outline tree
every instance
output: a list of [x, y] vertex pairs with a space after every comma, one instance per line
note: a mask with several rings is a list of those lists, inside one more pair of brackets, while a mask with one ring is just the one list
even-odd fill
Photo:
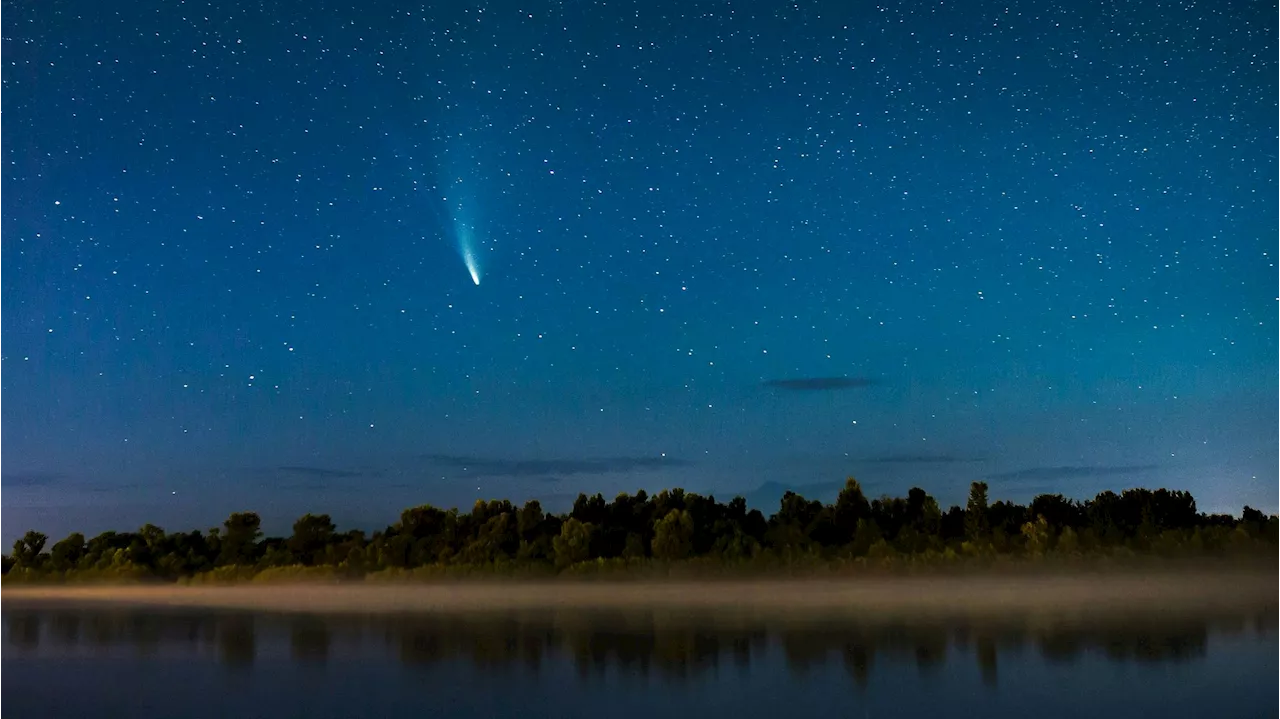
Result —
[[744, 533], [736, 522], [728, 522], [729, 530], [718, 537], [714, 550], [715, 554], [723, 560], [733, 562], [752, 558], [756, 556], [761, 548], [755, 539]]
[[430, 505], [423, 505], [404, 510], [401, 515], [399, 529], [417, 539], [433, 536], [443, 530], [446, 520], [446, 512]]
[[864, 494], [858, 481], [852, 477], [848, 477], [844, 487], [840, 492], [835, 503], [834, 522], [839, 531], [839, 541], [844, 544], [852, 540], [856, 532], [859, 520], [869, 517], [871, 513], [871, 506]]
[[1029, 515], [1025, 506], [1005, 501], [996, 501], [988, 507], [986, 514], [988, 527], [993, 533], [998, 532], [1008, 535], [1017, 535], [1021, 530], [1022, 525], [1035, 519], [1034, 515]]
[[632, 495], [621, 492], [609, 506], [607, 526], [602, 528], [601, 539], [601, 556], [633, 558], [647, 556], [653, 535], [655, 522], [654, 518], [659, 508], [643, 489]]
[[822, 511], [823, 507], [821, 502], [808, 500], [794, 491], [786, 491], [781, 499], [778, 512], [772, 517], [772, 523], [776, 525], [789, 525], [794, 527], [802, 533], [806, 533], [809, 527]]
[[295, 522], [291, 536], [263, 538], [258, 514], [237, 512], [207, 534], [199, 531], [168, 533], [151, 523], [134, 532], [105, 532], [86, 541], [81, 533], [72, 534], [46, 551], [47, 537], [28, 531], [4, 560], [3, 571], [20, 570], [14, 581], [38, 577], [42, 572], [113, 571], [173, 580], [227, 564], [255, 570], [295, 563], [340, 567], [352, 577], [379, 570], [453, 564], [481, 566], [512, 561], [562, 567], [596, 558], [640, 559], [650, 555], [666, 561], [708, 556], [730, 564], [763, 555], [787, 561], [800, 557], [866, 556], [877, 561], [932, 552], [950, 560], [959, 553], [986, 556], [1026, 551], [1031, 556], [1052, 550], [1069, 555], [1089, 555], [1122, 546], [1129, 551], [1199, 554], [1223, 551], [1273, 555], [1280, 540], [1280, 519], [1246, 506], [1241, 517], [1199, 513], [1190, 493], [1164, 489], [1103, 492], [1083, 504], [1055, 494], [1039, 495], [1028, 506], [1006, 501], [989, 501], [986, 483], [973, 482], [965, 507], [953, 506], [945, 514], [924, 490], [913, 486], [904, 498], [885, 496], [869, 502], [857, 481], [850, 477], [833, 503], [826, 505], [787, 491], [771, 518], [752, 508], [740, 496], [722, 504], [713, 497], [668, 488], [651, 498], [642, 491], [605, 503], [600, 495], [581, 495], [568, 515], [549, 514], [534, 500], [519, 508], [505, 500], [477, 501], [468, 514], [424, 505], [404, 510], [397, 523], [368, 537], [359, 529], [338, 534], [329, 515], [306, 515]]
[[989, 530], [988, 505], [988, 485], [984, 482], [976, 481], [971, 483], [970, 490], [965, 510], [965, 535], [971, 541], [985, 539], [988, 535]]
[[580, 493], [574, 503], [570, 516], [578, 521], [592, 524], [600, 527], [607, 519], [607, 504], [600, 493], [590, 497]]
[[942, 533], [943, 514], [935, 498], [926, 495], [923, 502], [919, 520], [916, 526], [919, 531], [929, 536], [936, 536]]
[[627, 534], [622, 554], [625, 559], [643, 559], [647, 554], [646, 544], [643, 536], [635, 532], [631, 532]]
[[517, 525], [517, 530], [522, 540], [530, 542], [535, 540], [544, 523], [545, 515], [539, 500], [530, 500], [520, 509]]
[[257, 542], [262, 535], [261, 528], [261, 520], [258, 514], [249, 512], [231, 514], [224, 524], [224, 532], [221, 536], [219, 563], [223, 565], [251, 565], [257, 560]]
[[1050, 528], [1044, 516], [1040, 516], [1034, 521], [1027, 521], [1021, 528], [1021, 533], [1025, 540], [1028, 553], [1034, 556], [1041, 556], [1048, 549], [1050, 538]]
[[595, 531], [594, 525], [571, 518], [563, 523], [559, 535], [555, 537], [553, 544], [555, 553], [555, 561], [557, 566], [562, 568], [590, 559], [590, 548], [592, 537]]
[[882, 540], [882, 534], [878, 525], [868, 517], [859, 520], [854, 535], [851, 549], [854, 556], [864, 556], [868, 554], [872, 546]]
[[1070, 527], [1077, 528], [1084, 525], [1083, 508], [1077, 503], [1059, 494], [1041, 494], [1034, 498], [1028, 508], [1028, 512], [1031, 517], [1043, 516], [1051, 526], [1063, 528]]
[[336, 527], [328, 514], [316, 515], [308, 513], [293, 523], [293, 532], [287, 543], [287, 548], [297, 562], [307, 566], [314, 565], [321, 560], [327, 547], [335, 538]]
[[657, 558], [669, 561], [684, 559], [691, 553], [694, 530], [694, 522], [691, 515], [685, 510], [673, 509], [655, 525], [655, 535], [652, 545], [653, 554]]
[[74, 568], [85, 553], [85, 536], [79, 532], [75, 532], [64, 539], [54, 544], [50, 553], [50, 561], [52, 568], [56, 571], [66, 571]]
[[[1126, 534], [1125, 527], [1127, 523], [1123, 505], [1120, 496], [1111, 491], [1105, 491], [1098, 494], [1094, 499], [1087, 502], [1085, 506], [1085, 511], [1089, 527], [1098, 538], [1104, 542], [1111, 543], [1120, 541]], [[1134, 519], [1133, 523], [1135, 528], [1138, 520]]]
[[519, 537], [516, 559], [523, 561], [533, 561], [549, 558], [553, 552], [552, 539], [548, 534], [548, 520], [538, 500], [530, 500], [519, 510], [516, 529]]
[[465, 549], [464, 561], [473, 564], [487, 564], [495, 561], [507, 559], [515, 555], [519, 547], [519, 536], [516, 525], [516, 521], [511, 512], [504, 512], [490, 518], [478, 528], [475, 537]]
[[141, 528], [138, 533], [139, 538], [151, 549], [158, 550], [162, 548], [167, 536], [164, 529], [151, 523], [147, 523]]
[[27, 531], [23, 537], [15, 542], [12, 555], [16, 567], [33, 569], [38, 568], [41, 560], [41, 554], [47, 541], [47, 535], [34, 531]]
[[130, 538], [128, 545], [128, 559], [130, 564], [140, 567], [154, 569], [157, 563], [167, 552], [167, 535], [161, 527], [148, 523]]
[[1064, 528], [1058, 538], [1056, 547], [1059, 552], [1070, 555], [1075, 553], [1079, 548], [1079, 541], [1078, 536], [1074, 529], [1068, 526]]

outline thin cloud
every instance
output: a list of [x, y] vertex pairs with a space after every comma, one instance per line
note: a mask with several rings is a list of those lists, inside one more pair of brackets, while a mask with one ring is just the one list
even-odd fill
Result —
[[807, 377], [803, 378], [773, 379], [762, 382], [762, 386], [766, 388], [800, 392], [831, 391], [855, 388], [863, 388], [876, 385], [880, 382], [872, 378], [860, 377]]
[[1120, 465], [1116, 466], [1070, 466], [1034, 467], [986, 475], [986, 479], [1002, 481], [1049, 481], [1078, 478], [1091, 478], [1144, 473], [1157, 469], [1158, 465]]
[[101, 485], [90, 485], [83, 488], [85, 491], [99, 493], [107, 493], [129, 491], [140, 489], [143, 485], [136, 483], [123, 483], [125, 484]]
[[981, 457], [967, 457], [948, 455], [925, 455], [904, 454], [900, 455], [890, 455], [868, 458], [862, 461], [875, 464], [944, 464], [982, 462], [986, 459]]
[[313, 466], [279, 466], [274, 469], [280, 472], [306, 477], [322, 479], [351, 478], [363, 476], [367, 473], [358, 471], [333, 469]]
[[542, 481], [556, 481], [558, 477], [584, 474], [599, 474], [657, 470], [691, 466], [691, 461], [667, 457], [614, 457], [583, 459], [512, 459], [443, 454], [429, 454], [424, 457], [437, 465], [458, 469], [477, 476], [498, 476], [536, 478]]
[[19, 487], [27, 487], [46, 486], [59, 483], [69, 478], [67, 474], [56, 472], [32, 471], [19, 471], [1, 474], [0, 481], [4, 486]]

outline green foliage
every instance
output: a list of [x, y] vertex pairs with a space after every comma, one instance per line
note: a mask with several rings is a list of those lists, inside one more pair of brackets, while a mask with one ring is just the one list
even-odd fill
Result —
[[518, 508], [506, 500], [479, 501], [466, 514], [425, 505], [404, 510], [398, 522], [369, 536], [358, 530], [340, 532], [328, 515], [307, 514], [295, 521], [289, 537], [264, 537], [257, 513], [237, 513], [209, 531], [169, 532], [149, 523], [135, 532], [106, 532], [91, 538], [75, 532], [46, 550], [47, 536], [28, 531], [3, 560], [4, 583], [176, 581], [191, 584], [331, 582], [362, 579], [383, 582], [564, 575], [574, 577], [840, 573], [1004, 566], [1013, 563], [1125, 562], [1148, 557], [1275, 557], [1280, 530], [1279, 520], [1247, 506], [1240, 517], [1200, 514], [1190, 493], [1160, 489], [1102, 493], [1081, 503], [1056, 494], [1038, 495], [1026, 506], [1006, 501], [989, 502], [986, 484], [973, 482], [964, 507], [943, 508], [921, 488], [911, 488], [905, 498], [883, 497], [868, 501], [857, 481], [849, 477], [834, 503], [824, 504], [788, 491], [771, 518], [748, 508], [741, 496], [724, 503], [679, 489], [621, 494], [609, 503], [600, 495], [580, 495], [567, 515], [548, 514], [536, 500]]
[[655, 525], [654, 538], [652, 544], [653, 553], [656, 558], [668, 561], [683, 560], [692, 553], [693, 546], [694, 522], [689, 512], [678, 509], [673, 509]]
[[27, 531], [23, 537], [15, 542], [12, 555], [15, 567], [34, 570], [39, 568], [42, 563], [41, 554], [47, 540], [47, 535], [34, 531]]
[[84, 554], [86, 547], [85, 537], [82, 533], [76, 532], [64, 539], [54, 544], [50, 553], [50, 568], [54, 571], [59, 571], [63, 572], [75, 568]]
[[181, 579], [180, 583], [196, 586], [205, 585], [218, 585], [239, 583], [252, 580], [254, 576], [258, 571], [255, 567], [245, 566], [225, 565]]
[[325, 566], [289, 565], [263, 569], [253, 574], [250, 580], [254, 583], [334, 583], [344, 578], [343, 566]]
[[853, 556], [866, 556], [870, 551], [872, 546], [879, 542], [883, 541], [882, 531], [879, 525], [869, 518], [863, 518], [858, 521], [851, 548]]
[[554, 540], [555, 562], [558, 567], [566, 567], [587, 560], [591, 555], [590, 548], [595, 529], [594, 525], [571, 517], [563, 523], [560, 533]]
[[1050, 539], [1050, 528], [1046, 519], [1041, 515], [1034, 522], [1028, 521], [1021, 527], [1021, 532], [1026, 545], [1027, 552], [1033, 556], [1041, 556], [1048, 550]]

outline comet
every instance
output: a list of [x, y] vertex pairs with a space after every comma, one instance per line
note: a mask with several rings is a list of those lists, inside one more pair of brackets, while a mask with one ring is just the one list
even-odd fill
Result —
[[474, 256], [471, 252], [469, 248], [463, 249], [463, 259], [472, 280], [474, 284], [478, 286], [480, 282], [479, 268]]
[[[476, 200], [470, 183], [465, 180], [465, 171], [458, 175], [444, 175], [441, 168], [442, 176], [439, 187], [442, 191], [440, 200], [447, 216], [451, 221], [455, 246], [474, 285], [479, 286], [481, 282], [482, 269], [478, 251], [485, 243], [476, 241], [477, 228], [474, 222], [476, 209]], [[452, 164], [446, 161], [445, 166]]]
[[455, 227], [458, 249], [463, 261], [474, 284], [478, 286], [480, 282], [480, 266], [473, 247], [472, 227], [460, 222], [456, 222]]

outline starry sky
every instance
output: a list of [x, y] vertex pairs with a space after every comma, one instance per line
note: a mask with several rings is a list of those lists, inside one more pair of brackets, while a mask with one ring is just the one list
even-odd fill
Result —
[[173, 530], [215, 525], [231, 511], [257, 510], [274, 532], [305, 511], [330, 512], [341, 527], [381, 528], [412, 504], [468, 507], [478, 497], [535, 498], [563, 510], [576, 494], [679, 486], [724, 497], [798, 487], [822, 496], [853, 474], [873, 496], [922, 485], [946, 504], [962, 502], [969, 481], [988, 480], [994, 497], [1025, 501], [1044, 491], [1086, 497], [1108, 488], [1169, 486], [1193, 491], [1202, 510], [1277, 509], [1277, 15], [1274, 3], [1162, 1], [803, 2], [506, 0], [436, 3], [65, 1], [9, 4], [3, 17], [2, 418], [4, 541], [33, 526], [54, 535], [159, 524]]

